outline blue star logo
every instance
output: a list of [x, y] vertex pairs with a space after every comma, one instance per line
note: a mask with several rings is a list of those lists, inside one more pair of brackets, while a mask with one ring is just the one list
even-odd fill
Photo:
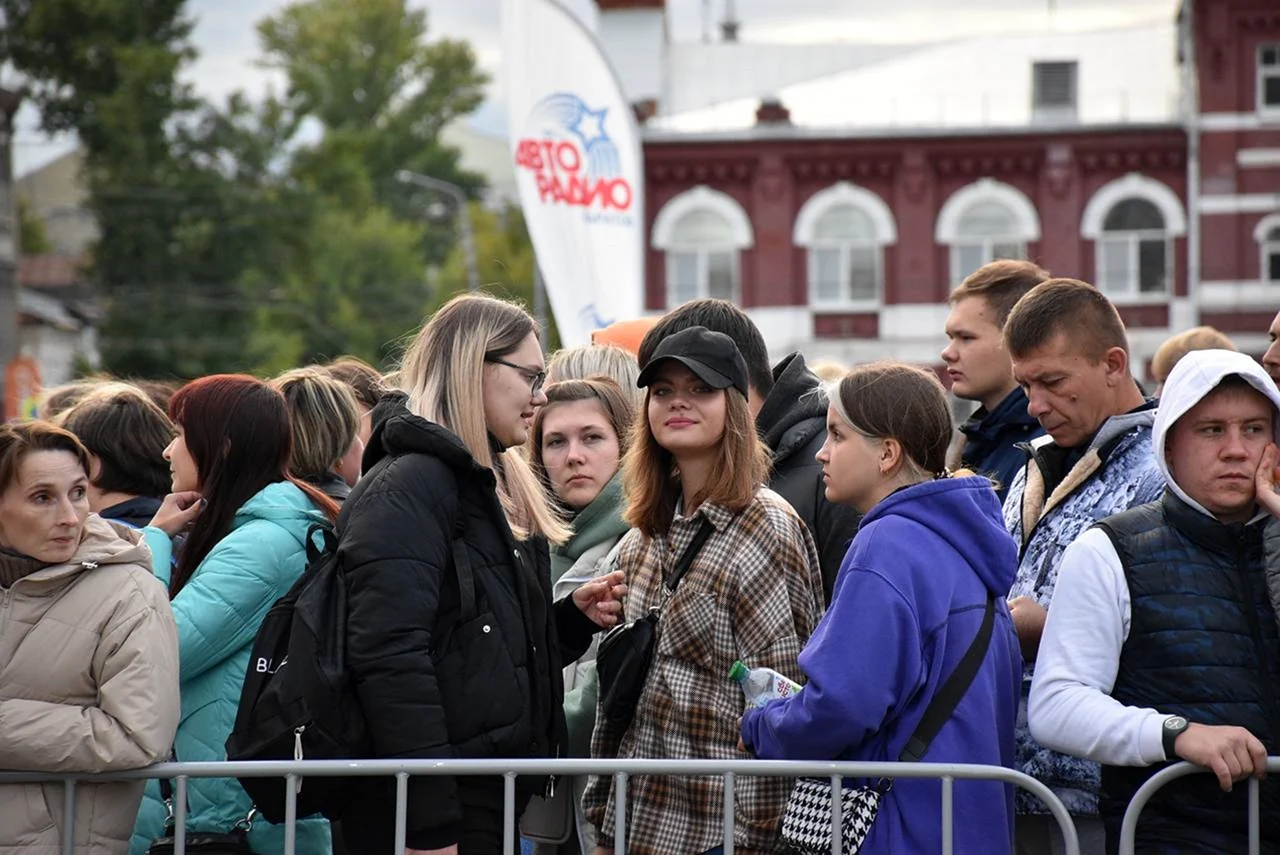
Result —
[[604, 123], [608, 107], [597, 110], [584, 109], [570, 128], [573, 133], [581, 139], [584, 150], [589, 150], [597, 141], [608, 141], [609, 138], [604, 128]]

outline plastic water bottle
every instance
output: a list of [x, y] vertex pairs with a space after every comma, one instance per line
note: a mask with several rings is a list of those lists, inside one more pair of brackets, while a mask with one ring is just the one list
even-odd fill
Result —
[[772, 700], [790, 697], [801, 691], [803, 687], [773, 669], [761, 667], [749, 669], [740, 661], [735, 661], [729, 673], [729, 678], [740, 685], [749, 704], [756, 707], [761, 707]]

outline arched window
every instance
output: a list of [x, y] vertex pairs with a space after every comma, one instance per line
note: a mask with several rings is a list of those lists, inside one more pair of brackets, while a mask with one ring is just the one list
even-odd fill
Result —
[[753, 236], [750, 222], [740, 205], [726, 194], [704, 187], [697, 187], [676, 196], [659, 211], [653, 227], [652, 245], [666, 253], [666, 287], [668, 308], [699, 298], [719, 298], [736, 302], [740, 300], [740, 250], [753, 246]]
[[1014, 187], [991, 179], [981, 179], [955, 192], [947, 201], [939, 214], [936, 232], [937, 243], [949, 245], [951, 280], [957, 283], [988, 262], [998, 259], [1022, 259], [1027, 257], [1027, 243], [1040, 239], [1040, 225], [1038, 215], [1031, 201]]
[[882, 246], [896, 242], [896, 226], [887, 205], [874, 193], [844, 181], [817, 193], [803, 206], [797, 218], [793, 238], [795, 245], [808, 248], [807, 261], [810, 303], [819, 307], [845, 306], [860, 303], [879, 302], [883, 284]]
[[1164, 184], [1136, 173], [1132, 173], [1107, 183], [1095, 193], [1086, 206], [1082, 217], [1081, 236], [1094, 240], [1096, 249], [1096, 269], [1095, 284], [1105, 293], [1113, 297], [1171, 294], [1174, 273], [1173, 250], [1175, 237], [1185, 234], [1186, 225], [1181, 203], [1174, 192]]
[[1260, 263], [1260, 278], [1265, 284], [1280, 285], [1280, 213], [1275, 213], [1266, 217], [1258, 223], [1254, 235], [1255, 239], [1259, 244], [1261, 256]]

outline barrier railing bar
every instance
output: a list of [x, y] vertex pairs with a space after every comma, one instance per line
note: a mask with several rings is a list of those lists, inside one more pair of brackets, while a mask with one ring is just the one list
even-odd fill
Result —
[[64, 824], [63, 849], [64, 855], [74, 855], [75, 830], [75, 812], [76, 790], [77, 780], [70, 779], [65, 782], [64, 789]]
[[[0, 782], [41, 783], [74, 779], [85, 782], [147, 780], [159, 777], [177, 777], [179, 794], [175, 812], [177, 823], [175, 855], [185, 855], [186, 781], [190, 778], [265, 777], [384, 777], [394, 775], [397, 779], [397, 847], [403, 850], [407, 812], [407, 785], [409, 775], [439, 775], [501, 777], [507, 775], [613, 775], [615, 779], [615, 852], [625, 855], [625, 809], [626, 777], [634, 775], [724, 776], [726, 761], [703, 760], [597, 759], [488, 759], [400, 760], [334, 760], [162, 763], [140, 769], [89, 774], [0, 771]], [[1062, 830], [1067, 855], [1079, 855], [1076, 829], [1066, 809], [1046, 785], [1016, 770], [996, 766], [934, 763], [896, 763], [733, 760], [731, 771], [737, 776], [780, 777], [830, 777], [833, 782], [833, 853], [839, 852], [841, 802], [840, 783], [842, 778], [885, 778], [987, 780], [1013, 784], [1033, 794], [1047, 806]], [[1269, 760], [1269, 768], [1280, 771], [1280, 757]]]
[[516, 775], [507, 773], [504, 778], [503, 852], [514, 852], [515, 834], [515, 795]]
[[1249, 855], [1260, 855], [1260, 783], [1257, 778], [1251, 777], [1248, 782], [1248, 790], [1249, 812], [1248, 816], [1249, 828]]
[[407, 805], [409, 773], [402, 771], [396, 774], [396, 819], [394, 852], [398, 854], [405, 852], [407, 829]]
[[832, 855], [842, 855], [843, 843], [842, 839], [843, 823], [842, 811], [843, 805], [843, 778], [839, 775], [831, 775], [832, 809], [831, 813], [832, 821], [832, 832], [831, 836], [832, 842]]
[[178, 775], [175, 781], [174, 794], [175, 838], [174, 855], [185, 855], [186, 843], [186, 832], [188, 797], [188, 777], [184, 775]]
[[724, 777], [724, 794], [723, 798], [724, 840], [723, 849], [724, 855], [734, 855], [734, 837], [735, 797], [734, 788], [735, 776], [733, 772], [725, 772]]
[[615, 774], [615, 826], [614, 851], [620, 855], [626, 855], [627, 850], [626, 839], [626, 829], [625, 822], [627, 775], [625, 771], [620, 771]]
[[285, 828], [284, 849], [284, 855], [296, 855], [296, 836], [297, 802], [300, 780], [296, 775], [289, 775], [286, 779]]
[[941, 780], [942, 790], [942, 808], [941, 812], [942, 832], [942, 847], [943, 855], [953, 855], [954, 839], [953, 798], [954, 779], [949, 776], [943, 776]]
[[[1209, 774], [1211, 770], [1186, 762], [1182, 762], [1168, 766], [1153, 775], [1138, 789], [1130, 801], [1122, 821], [1118, 855], [1134, 855], [1135, 842], [1137, 826], [1142, 812], [1156, 792], [1174, 780], [1193, 774]], [[1248, 783], [1249, 789], [1249, 815], [1248, 822], [1249, 852], [1254, 855], [1260, 852], [1260, 815], [1258, 782], [1256, 778], [1251, 778]], [[1266, 769], [1269, 773], [1280, 772], [1280, 755], [1267, 758]]]

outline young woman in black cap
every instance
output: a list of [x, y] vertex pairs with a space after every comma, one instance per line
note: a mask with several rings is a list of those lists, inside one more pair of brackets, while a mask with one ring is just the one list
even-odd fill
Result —
[[[664, 602], [652, 663], [633, 718], [627, 724], [610, 720], [604, 688], [592, 748], [594, 758], [746, 758], [738, 748], [738, 726], [746, 706], [741, 689], [727, 678], [734, 661], [771, 668], [799, 681], [798, 655], [821, 615], [821, 584], [815, 547], [809, 532], [785, 500], [763, 487], [769, 468], [769, 454], [757, 436], [747, 405], [748, 383], [745, 361], [730, 337], [695, 326], [664, 339], [642, 371], [637, 384], [647, 390], [644, 413], [624, 462], [624, 491], [628, 498], [627, 521], [634, 527], [620, 546], [618, 565], [627, 578], [626, 620], [636, 620]], [[697, 778], [634, 776], [627, 785], [627, 851], [635, 854], [718, 853], [723, 841], [723, 780], [719, 777]], [[736, 783], [735, 845], [749, 851], [774, 851], [790, 781], [746, 777]], [[614, 843], [614, 805], [611, 778], [593, 779], [583, 799], [587, 818], [598, 830], [599, 852], [610, 853]], [[668, 600], [664, 583], [687, 552], [694, 557]], [[699, 531], [706, 526], [705, 540], [697, 547]]]

